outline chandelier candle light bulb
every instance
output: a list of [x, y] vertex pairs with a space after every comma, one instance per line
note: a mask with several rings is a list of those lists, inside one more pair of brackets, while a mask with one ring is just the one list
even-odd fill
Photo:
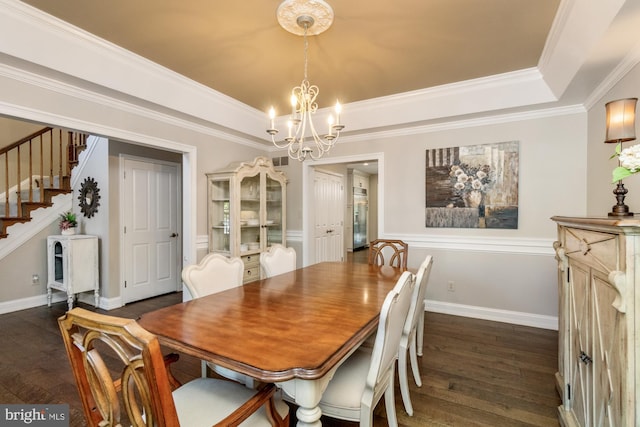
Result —
[[274, 121], [275, 117], [275, 110], [272, 106], [269, 111], [270, 123], [270, 129], [275, 129]]

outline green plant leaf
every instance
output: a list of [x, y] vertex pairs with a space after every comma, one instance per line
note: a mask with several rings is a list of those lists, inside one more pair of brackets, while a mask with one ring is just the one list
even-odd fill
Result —
[[612, 159], [618, 157], [621, 153], [622, 149], [621, 144], [616, 144], [614, 155], [613, 153], [609, 159]]
[[631, 172], [627, 169], [623, 167], [619, 166], [614, 169], [612, 173], [612, 183], [615, 183], [633, 174], [632, 172]]

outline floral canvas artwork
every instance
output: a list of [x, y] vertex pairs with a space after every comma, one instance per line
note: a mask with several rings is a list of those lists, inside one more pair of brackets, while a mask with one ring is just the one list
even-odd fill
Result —
[[512, 141], [500, 143], [426, 150], [426, 177], [425, 181], [426, 197], [426, 227], [479, 228], [518, 229], [518, 187], [519, 141]]

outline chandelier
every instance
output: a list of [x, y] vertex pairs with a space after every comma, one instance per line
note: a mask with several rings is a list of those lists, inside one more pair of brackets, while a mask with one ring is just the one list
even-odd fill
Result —
[[279, 5], [277, 13], [279, 23], [284, 29], [297, 35], [302, 35], [304, 39], [304, 77], [300, 85], [293, 88], [291, 94], [290, 101], [292, 109], [290, 118], [287, 122], [287, 136], [281, 141], [276, 141], [276, 135], [279, 131], [275, 127], [276, 112], [272, 106], [269, 111], [270, 124], [267, 130], [275, 146], [282, 149], [287, 148], [289, 157], [303, 162], [308, 157], [317, 160], [330, 150], [336, 142], [344, 125], [340, 123], [341, 104], [337, 102], [335, 108], [335, 118], [329, 114], [327, 133], [323, 136], [319, 135], [313, 122], [313, 118], [318, 108], [316, 101], [319, 92], [319, 88], [308, 81], [308, 45], [307, 34], [317, 35], [329, 28], [333, 21], [333, 10], [324, 0], [285, 0]]

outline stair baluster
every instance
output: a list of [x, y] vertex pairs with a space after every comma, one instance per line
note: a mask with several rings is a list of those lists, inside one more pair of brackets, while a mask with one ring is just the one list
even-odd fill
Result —
[[[38, 208], [52, 206], [52, 197], [58, 194], [71, 192], [70, 178], [72, 169], [77, 165], [80, 152], [86, 147], [86, 135], [76, 132], [67, 131], [67, 138], [63, 138], [64, 130], [47, 127], [0, 149], [0, 157], [4, 156], [4, 162], [0, 162], [0, 169], [4, 163], [4, 174], [0, 173], [3, 178], [4, 182], [0, 189], [4, 191], [4, 208], [0, 212], [0, 239], [7, 237], [7, 227], [17, 223], [30, 221], [31, 217], [30, 212]], [[15, 205], [12, 196], [12, 191], [15, 191]], [[28, 156], [27, 164], [23, 164], [25, 156]], [[39, 144], [39, 149], [34, 149], [33, 144]], [[23, 186], [28, 188], [23, 195]], [[34, 165], [35, 160], [39, 162], [38, 166]], [[50, 176], [44, 175], [46, 169]], [[37, 154], [37, 158], [34, 157], [34, 150]], [[28, 184], [23, 181], [28, 180]]]

